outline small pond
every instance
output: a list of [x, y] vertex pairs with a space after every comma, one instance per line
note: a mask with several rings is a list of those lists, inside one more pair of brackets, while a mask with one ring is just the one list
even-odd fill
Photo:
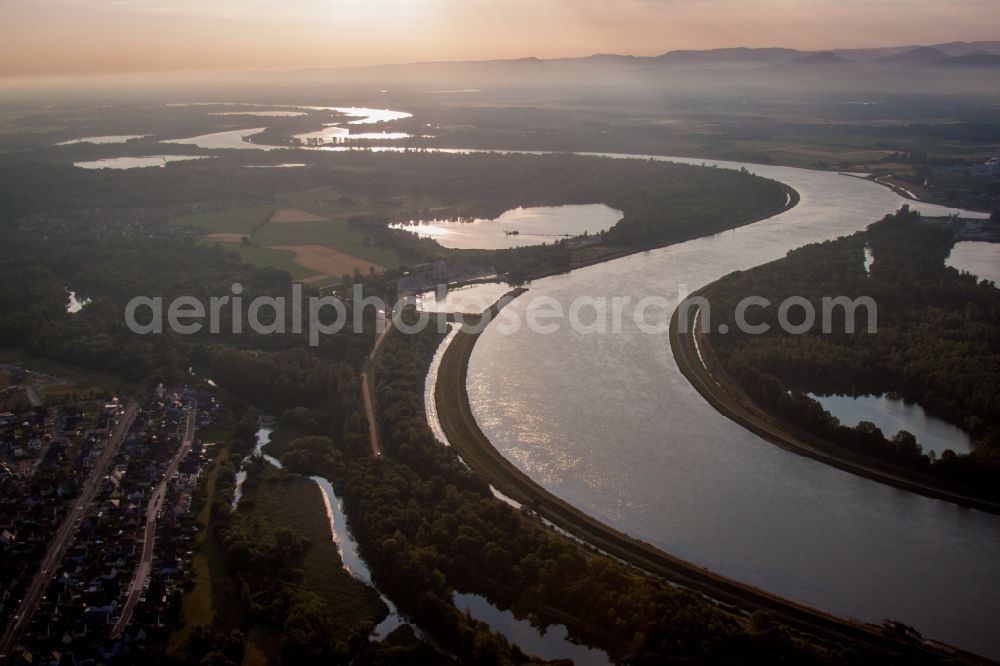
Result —
[[622, 212], [602, 204], [588, 204], [521, 208], [510, 209], [494, 219], [476, 219], [463, 221], [441, 220], [417, 221], [394, 224], [392, 228], [407, 230], [425, 238], [432, 238], [446, 248], [459, 249], [501, 249], [551, 243], [585, 234], [595, 234], [608, 229], [622, 219]]
[[844, 425], [852, 427], [863, 421], [873, 422], [890, 440], [899, 430], [906, 430], [913, 434], [926, 453], [933, 451], [939, 456], [948, 448], [959, 454], [968, 453], [972, 448], [972, 440], [969, 434], [960, 428], [934, 416], [928, 415], [919, 404], [906, 404], [903, 400], [885, 395], [881, 396], [868, 395], [856, 397], [842, 395], [822, 396], [809, 394]]
[[502, 611], [480, 595], [455, 592], [454, 603], [459, 610], [468, 612], [475, 619], [486, 623], [493, 629], [503, 634], [510, 642], [518, 645], [524, 653], [549, 660], [564, 659], [572, 659], [575, 666], [606, 665], [610, 663], [607, 655], [602, 651], [574, 643], [569, 640], [566, 627], [561, 625], [550, 625], [544, 632], [533, 626], [527, 619], [518, 620], [510, 610]]
[[87, 305], [91, 303], [91, 299], [88, 298], [78, 299], [76, 292], [67, 289], [68, 302], [66, 308], [66, 313], [78, 313]]
[[980, 241], [962, 241], [955, 244], [945, 262], [947, 266], [953, 267], [960, 271], [973, 274], [980, 280], [991, 280], [995, 286], [1000, 286], [1000, 243], [995, 243]]

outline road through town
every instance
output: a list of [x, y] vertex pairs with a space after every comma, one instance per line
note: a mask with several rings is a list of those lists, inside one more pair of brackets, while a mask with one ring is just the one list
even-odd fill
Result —
[[26, 592], [17, 613], [8, 625], [0, 642], [0, 659], [5, 658], [16, 645], [35, 612], [56, 569], [62, 561], [77, 532], [88, 507], [94, 499], [110, 464], [119, 451], [137, 412], [137, 407], [135, 402], [128, 407], [111, 434], [83, 487], [79, 496], [64, 519], [39, 565], [39, 569]]

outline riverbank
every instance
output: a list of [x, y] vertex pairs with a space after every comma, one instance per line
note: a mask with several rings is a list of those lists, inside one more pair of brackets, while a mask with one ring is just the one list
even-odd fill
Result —
[[861, 175], [837, 171], [843, 175], [869, 181], [885, 187], [901, 197], [917, 203], [928, 203], [953, 208], [959, 208], [975, 212], [990, 213], [991, 211], [976, 203], [945, 201], [938, 196], [934, 196], [932, 192], [925, 192], [922, 197], [896, 182], [891, 181], [892, 175], [888, 175], [875, 177], [874, 174]]
[[317, 595], [324, 600], [336, 626], [344, 633], [336, 637], [345, 641], [351, 637], [354, 625], [364, 621], [374, 627], [385, 619], [387, 611], [374, 589], [352, 575], [345, 566], [335, 536], [332, 532], [321, 487], [311, 478], [276, 468], [264, 461], [252, 465], [244, 489], [245, 494], [239, 510], [240, 514], [272, 531], [286, 528], [296, 535], [307, 538], [309, 545], [292, 559], [292, 566], [301, 573], [301, 588]]
[[[699, 316], [698, 307], [691, 307], [692, 330], [682, 333], [679, 329], [679, 312], [685, 307], [682, 302], [674, 312], [669, 327], [670, 345], [679, 369], [703, 398], [721, 414], [766, 440], [782, 448], [857, 475], [925, 496], [1000, 515], [1000, 504], [965, 494], [936, 484], [933, 478], [890, 465], [881, 461], [854, 453], [796, 427], [761, 409], [746, 395], [728, 375], [716, 359], [707, 336], [700, 331], [694, 332]], [[712, 290], [710, 285], [691, 296], [705, 296]]]
[[735, 225], [720, 225], [691, 233], [679, 235], [663, 241], [614, 250], [580, 259], [573, 260], [568, 268], [561, 269], [555, 269], [531, 275], [525, 282], [571, 272], [578, 269], [626, 257], [631, 255], [654, 250], [743, 227], [774, 217], [794, 208], [799, 203], [801, 198], [799, 192], [793, 188], [783, 183], [779, 183], [787, 196], [784, 203], [765, 213], [745, 220]]
[[442, 429], [465, 463], [482, 476], [500, 492], [527, 507], [552, 524], [604, 552], [644, 571], [701, 593], [721, 604], [746, 612], [763, 609], [775, 614], [781, 622], [819, 642], [832, 639], [849, 644], [860, 643], [888, 657], [902, 658], [915, 662], [936, 661], [947, 656], [966, 663], [983, 663], [982, 658], [929, 644], [908, 643], [887, 634], [879, 627], [847, 620], [792, 602], [749, 585], [740, 583], [678, 558], [602, 523], [542, 488], [497, 451], [479, 427], [471, 408], [466, 387], [469, 359], [480, 334], [461, 330], [454, 338], [442, 358], [434, 397]]

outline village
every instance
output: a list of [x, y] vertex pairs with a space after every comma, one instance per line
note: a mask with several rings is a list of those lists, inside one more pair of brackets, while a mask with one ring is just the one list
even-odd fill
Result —
[[0, 413], [0, 605], [0, 658], [16, 658], [12, 663], [55, 664], [98, 663], [153, 649], [167, 639], [169, 621], [179, 613], [181, 592], [191, 576], [191, 539], [196, 525], [191, 513], [204, 463], [212, 457], [212, 448], [195, 439], [195, 429], [209, 425], [222, 406], [208, 391], [184, 386], [158, 387], [141, 403], [118, 397], [48, 407], [44, 398], [44, 386], [19, 366], [5, 366], [11, 384], [3, 389], [4, 405], [26, 405], [25, 409]]

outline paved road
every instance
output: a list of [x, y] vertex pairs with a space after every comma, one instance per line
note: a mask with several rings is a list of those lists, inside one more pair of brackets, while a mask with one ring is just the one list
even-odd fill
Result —
[[376, 418], [374, 412], [373, 388], [371, 386], [372, 372], [378, 352], [384, 340], [392, 328], [392, 321], [391, 316], [385, 318], [385, 327], [382, 333], [377, 337], [371, 353], [362, 368], [362, 374], [361, 389], [364, 408], [367, 415], [370, 444], [373, 455], [377, 457], [381, 456], [383, 452], [378, 435]]
[[0, 659], [5, 658], [17, 644], [23, 632], [30, 622], [55, 571], [61, 564], [69, 547], [73, 542], [88, 505], [93, 501], [107, 472], [108, 467], [120, 448], [136, 415], [137, 407], [133, 402], [126, 410], [124, 415], [115, 428], [83, 487], [79, 496], [60, 526], [39, 566], [39, 570], [29, 586], [14, 618], [8, 625], [0, 641]]
[[180, 463], [190, 450], [193, 443], [194, 433], [194, 420], [197, 413], [197, 401], [191, 399], [182, 443], [178, 451], [150, 499], [148, 503], [142, 555], [129, 588], [126, 602], [123, 607], [122, 614], [110, 633], [111, 639], [120, 636], [129, 622], [141, 597], [150, 574], [154, 552], [157, 519], [163, 505], [169, 483], [176, 472]]

